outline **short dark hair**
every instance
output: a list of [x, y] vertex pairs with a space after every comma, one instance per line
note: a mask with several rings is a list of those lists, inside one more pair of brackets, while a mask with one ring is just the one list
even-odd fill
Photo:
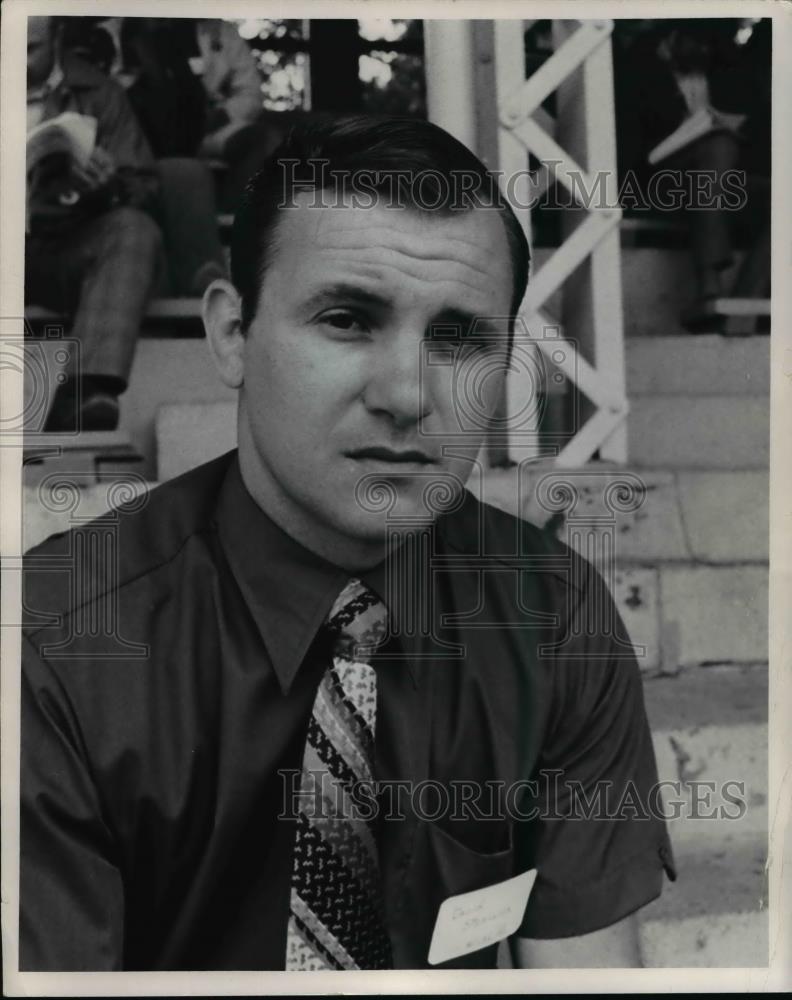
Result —
[[505, 227], [513, 268], [512, 317], [516, 314], [527, 286], [530, 254], [526, 236], [510, 205], [502, 196], [496, 179], [469, 149], [439, 126], [418, 118], [353, 115], [315, 118], [294, 125], [247, 185], [236, 211], [231, 237], [231, 278], [242, 299], [242, 329], [247, 329], [256, 312], [264, 273], [277, 244], [278, 215], [302, 191], [356, 191], [355, 178], [366, 180], [363, 197], [388, 194], [406, 208], [419, 211], [436, 211], [448, 215], [453, 211], [484, 207], [499, 210]]

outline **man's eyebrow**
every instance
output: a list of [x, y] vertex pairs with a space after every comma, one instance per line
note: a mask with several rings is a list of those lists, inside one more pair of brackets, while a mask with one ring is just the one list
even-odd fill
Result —
[[449, 308], [441, 311], [432, 321], [432, 327], [460, 327], [465, 331], [469, 331], [473, 324], [476, 323], [476, 329], [490, 333], [496, 329], [496, 325], [485, 316], [473, 313], [466, 310], [454, 308]]
[[365, 289], [357, 285], [344, 282], [338, 282], [320, 288], [309, 296], [303, 303], [304, 308], [309, 309], [317, 308], [341, 300], [350, 300], [359, 304], [382, 308], [390, 307], [391, 303], [389, 299], [377, 293]]

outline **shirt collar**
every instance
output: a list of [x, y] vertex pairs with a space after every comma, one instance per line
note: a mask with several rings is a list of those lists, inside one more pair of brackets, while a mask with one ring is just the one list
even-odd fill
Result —
[[[282, 691], [286, 695], [318, 631], [351, 574], [308, 550], [276, 525], [254, 500], [243, 481], [236, 455], [230, 465], [218, 499], [216, 522], [221, 543], [234, 575], [269, 654]], [[357, 575], [383, 598], [387, 590], [387, 562]], [[389, 611], [398, 621], [399, 609], [389, 606]], [[414, 671], [408, 663], [408, 668], [415, 681]]]

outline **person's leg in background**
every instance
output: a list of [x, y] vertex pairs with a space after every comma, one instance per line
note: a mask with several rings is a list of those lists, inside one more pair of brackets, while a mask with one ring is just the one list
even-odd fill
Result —
[[[716, 132], [701, 138], [691, 146], [684, 157], [683, 168], [686, 172], [699, 172], [709, 175], [699, 189], [694, 184], [685, 190], [692, 190], [694, 201], [688, 208], [691, 247], [697, 283], [697, 299], [683, 314], [683, 323], [693, 330], [703, 322], [711, 322], [711, 318], [705, 320], [703, 307], [707, 301], [728, 293], [724, 281], [724, 272], [733, 264], [733, 242], [732, 221], [728, 212], [717, 206], [723, 192], [723, 175], [738, 166], [740, 152], [739, 140], [730, 132]], [[695, 203], [697, 189], [702, 192], [703, 203], [699, 208]], [[710, 183], [708, 177], [714, 177], [714, 182]]]
[[66, 381], [58, 387], [44, 429], [49, 432], [114, 430], [119, 420], [118, 397], [126, 388], [142, 319], [162, 263], [162, 241], [160, 230], [150, 216], [136, 209], [124, 207], [109, 211], [46, 246], [42, 254], [36, 243], [31, 243], [26, 276], [26, 299], [75, 311], [70, 334], [80, 343], [80, 355], [66, 367]]
[[229, 138], [223, 148], [223, 157], [228, 167], [220, 182], [219, 199], [221, 210], [227, 212], [233, 212], [250, 177], [258, 170], [269, 155], [280, 143], [290, 127], [296, 119], [296, 115], [289, 112], [264, 112], [259, 120], [241, 129]]
[[[770, 208], [770, 178], [750, 174], [747, 179], [747, 202], [743, 214], [743, 238], [745, 253], [729, 293], [730, 297], [750, 299], [769, 299], [771, 292], [771, 231]], [[769, 317], [753, 315], [727, 317], [722, 333], [729, 335], [748, 335], [758, 332], [769, 332]]]
[[165, 243], [171, 290], [176, 296], [201, 296], [212, 280], [228, 276], [217, 224], [214, 180], [208, 166], [198, 159], [169, 157], [157, 161], [157, 170], [160, 182], [160, 217]]

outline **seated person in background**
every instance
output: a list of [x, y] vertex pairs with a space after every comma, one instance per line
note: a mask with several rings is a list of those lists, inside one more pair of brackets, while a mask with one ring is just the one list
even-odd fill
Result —
[[28, 21], [27, 64], [27, 131], [69, 110], [96, 120], [95, 147], [85, 167], [64, 156], [43, 159], [28, 176], [28, 230], [25, 252], [25, 300], [73, 313], [72, 336], [80, 342], [80, 353], [68, 362], [65, 382], [58, 387], [45, 427], [46, 431], [113, 430], [119, 419], [118, 397], [126, 387], [141, 322], [161, 258], [161, 234], [149, 212], [157, 196], [157, 183], [150, 149], [130, 109], [122, 88], [70, 53], [61, 51], [60, 29], [53, 18], [31, 17]]
[[206, 115], [206, 94], [189, 61], [198, 54], [193, 21], [183, 19], [119, 18], [73, 18], [65, 44], [125, 87], [130, 105], [154, 153], [160, 189], [156, 213], [165, 238], [170, 293], [179, 296], [200, 296], [213, 279], [227, 276], [225, 261], [217, 224], [217, 210], [213, 176], [207, 165], [196, 156], [204, 134]]
[[[261, 77], [253, 53], [233, 23], [218, 19], [139, 19], [125, 18], [122, 33], [135, 22], [151, 21], [151, 41], [158, 45], [158, 64], [171, 80], [179, 80], [188, 100], [182, 99], [179, 105], [180, 129], [188, 128], [194, 137], [190, 152], [181, 155], [196, 155], [208, 161], [222, 161], [226, 168], [219, 187], [219, 200], [222, 211], [233, 211], [247, 181], [281, 140], [286, 127], [281, 112], [264, 112]], [[144, 92], [131, 96], [143, 119], [152, 117], [152, 110], [161, 115], [160, 86], [152, 87], [150, 102]], [[202, 101], [196, 101], [195, 87], [200, 90]]]
[[252, 51], [234, 24], [218, 19], [203, 19], [195, 22], [195, 35], [199, 54], [194, 66], [196, 74], [200, 77], [207, 99], [207, 111], [204, 136], [199, 151], [205, 157], [225, 157], [227, 141], [244, 127], [256, 121], [263, 107], [262, 82]]
[[269, 130], [262, 118], [263, 107], [262, 80], [251, 49], [233, 24], [217, 18], [182, 22], [189, 25], [197, 51], [190, 60], [190, 65], [203, 86], [206, 102], [203, 137], [198, 148], [198, 154], [205, 158], [225, 161], [227, 169], [220, 186], [219, 204], [224, 211], [233, 211], [247, 180], [282, 138], [281, 130]]
[[267, 149], [256, 158], [255, 168], [279, 141], [280, 133], [268, 144], [260, 123], [263, 108], [262, 83], [253, 53], [233, 23], [218, 19], [162, 18], [108, 18], [100, 24], [113, 38], [115, 71], [131, 70], [129, 98], [157, 155], [198, 157], [206, 161], [223, 161], [228, 169], [219, 189], [222, 209], [231, 211], [252, 171], [249, 161], [251, 152], [264, 144]]
[[[739, 19], [661, 21], [636, 37], [622, 30], [624, 45], [615, 48], [621, 177], [630, 168], [646, 183], [654, 170], [670, 170], [711, 175], [715, 181], [706, 188], [704, 204], [687, 203], [691, 245], [696, 277], [696, 299], [682, 314], [682, 322], [692, 330], [713, 325], [706, 308], [707, 301], [723, 296], [767, 297], [770, 290], [769, 252], [770, 48], [769, 25], [761, 21], [743, 35]], [[651, 150], [687, 120], [708, 109], [713, 117], [713, 127], [651, 168], [646, 160]], [[747, 178], [747, 205], [741, 214], [716, 206], [727, 171], [744, 170]], [[735, 277], [727, 281], [727, 273], [734, 263], [735, 240], [739, 234], [749, 249]], [[684, 185], [684, 191], [696, 191], [692, 186]]]

